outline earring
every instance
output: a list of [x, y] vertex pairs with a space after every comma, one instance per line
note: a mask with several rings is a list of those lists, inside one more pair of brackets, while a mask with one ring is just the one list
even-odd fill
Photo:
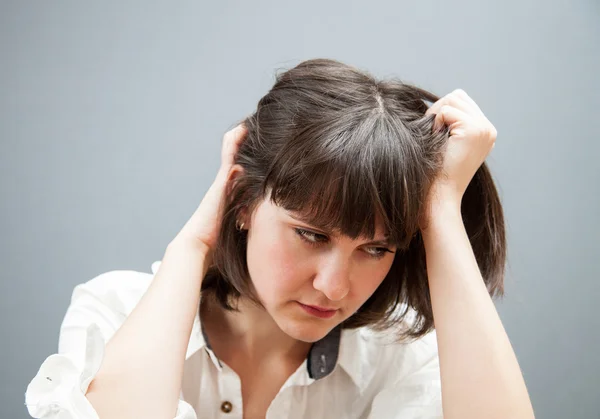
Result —
[[245, 223], [243, 221], [240, 225], [238, 221], [236, 221], [236, 228], [240, 231], [242, 231], [243, 228]]

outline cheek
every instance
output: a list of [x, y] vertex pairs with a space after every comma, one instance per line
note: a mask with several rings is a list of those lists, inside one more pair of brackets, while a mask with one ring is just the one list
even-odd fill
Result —
[[391, 266], [391, 260], [390, 263], [378, 265], [375, 269], [373, 267], [366, 269], [358, 275], [359, 279], [353, 285], [353, 293], [359, 305], [362, 305], [377, 289], [381, 284], [387, 275]]
[[302, 256], [297, 247], [282, 231], [273, 231], [268, 234], [249, 238], [247, 252], [247, 260], [249, 273], [258, 294], [265, 303], [271, 300], [286, 296], [302, 286], [302, 278], [307, 278], [302, 273]]

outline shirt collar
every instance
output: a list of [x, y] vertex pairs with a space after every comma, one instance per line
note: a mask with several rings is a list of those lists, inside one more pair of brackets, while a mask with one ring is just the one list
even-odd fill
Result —
[[[368, 349], [359, 329], [343, 329], [339, 324], [320, 340], [313, 344], [308, 354], [306, 363], [308, 376], [307, 382], [322, 379], [333, 372], [337, 364], [348, 374], [354, 383], [362, 392], [374, 372], [374, 368], [367, 368], [369, 357]], [[220, 362], [212, 350], [206, 334], [200, 320], [199, 311], [197, 309], [185, 358], [187, 360], [202, 348], [206, 348], [215, 365], [222, 367]], [[153, 274], [157, 272], [161, 261], [155, 261], [151, 267]]]

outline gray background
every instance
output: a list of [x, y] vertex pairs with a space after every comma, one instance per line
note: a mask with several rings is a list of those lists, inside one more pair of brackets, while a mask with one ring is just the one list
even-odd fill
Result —
[[499, 131], [497, 145], [488, 160], [497, 180], [505, 207], [509, 242], [509, 268], [504, 301], [496, 303], [521, 366], [538, 418], [600, 418], [599, 259], [600, 208], [598, 114], [600, 107], [600, 7], [597, 1], [558, 2], [513, 0], [493, 3], [474, 1], [335, 1], [280, 2], [276, 1], [166, 2], [3, 2], [0, 7], [0, 152], [1, 234], [0, 330], [1, 344], [0, 418], [25, 418], [24, 390], [45, 358], [57, 350], [58, 330], [75, 285], [113, 268], [148, 271], [199, 203], [218, 169], [221, 136], [237, 120], [252, 111], [260, 97], [272, 86], [276, 69], [287, 69], [304, 59], [322, 57], [338, 59], [383, 77], [396, 76], [443, 95], [460, 86], [470, 94]]

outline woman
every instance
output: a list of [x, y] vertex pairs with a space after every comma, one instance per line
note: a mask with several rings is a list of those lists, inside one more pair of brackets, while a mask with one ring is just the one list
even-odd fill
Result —
[[491, 298], [502, 293], [506, 250], [502, 209], [493, 181], [484, 161], [496, 140], [496, 131], [473, 100], [460, 89], [441, 98], [396, 80], [378, 81], [365, 72], [333, 60], [315, 58], [279, 75], [273, 88], [260, 100], [256, 111], [223, 137], [221, 169], [195, 213], [168, 246], [154, 276], [128, 271], [110, 271], [76, 287], [61, 329], [59, 353], [48, 357], [27, 389], [26, 404], [33, 417], [128, 418], [320, 418], [442, 418], [448, 419], [489, 418], [533, 418], [533, 412], [520, 369]]

